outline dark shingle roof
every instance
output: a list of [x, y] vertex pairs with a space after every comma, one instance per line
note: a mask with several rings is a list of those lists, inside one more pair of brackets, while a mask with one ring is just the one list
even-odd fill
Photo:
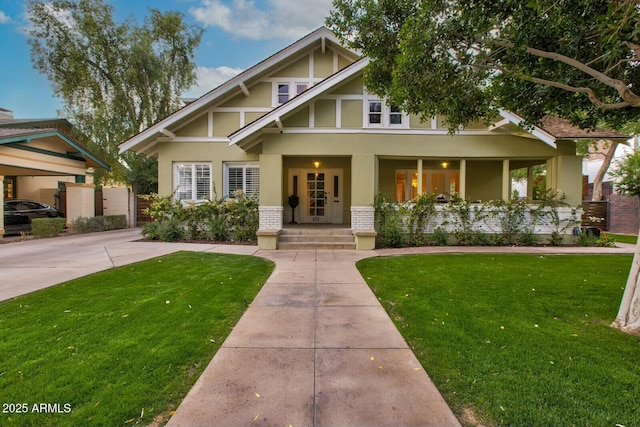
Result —
[[631, 136], [602, 128], [597, 128], [588, 130], [582, 129], [572, 125], [568, 120], [552, 116], [549, 116], [542, 120], [542, 128], [553, 136], [558, 139], [605, 139], [628, 140]]

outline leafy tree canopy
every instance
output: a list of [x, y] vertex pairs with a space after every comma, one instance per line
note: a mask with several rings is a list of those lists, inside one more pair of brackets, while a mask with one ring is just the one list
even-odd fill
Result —
[[622, 194], [630, 196], [640, 196], [640, 151], [635, 151], [634, 153], [627, 156], [622, 160], [617, 162], [616, 168], [610, 174], [617, 179], [615, 185], [616, 189]]
[[[186, 25], [181, 14], [177, 12], [161, 12], [151, 8], [142, 25], [130, 20], [120, 23], [114, 21], [112, 7], [101, 0], [64, 0], [44, 1], [28, 0], [29, 17], [33, 25], [29, 32], [32, 61], [36, 69], [47, 76], [52, 83], [56, 95], [62, 98], [64, 113], [73, 122], [80, 134], [87, 137], [89, 147], [102, 155], [111, 165], [114, 171], [112, 178], [123, 182], [128, 178], [148, 176], [149, 169], [158, 171], [155, 159], [134, 159], [135, 154], [129, 153], [119, 159], [117, 145], [179, 108], [179, 95], [195, 83], [194, 49], [200, 44], [202, 33], [200, 28]], [[138, 172], [130, 170], [131, 166], [143, 169]], [[134, 186], [142, 183], [131, 182]]]
[[640, 10], [636, 0], [419, 0], [334, 0], [334, 10], [326, 22], [342, 39], [372, 60], [365, 73], [365, 83], [370, 90], [389, 99], [411, 113], [420, 114], [426, 119], [438, 114], [446, 116], [450, 130], [477, 120], [493, 121], [499, 107], [518, 112], [531, 124], [537, 124], [547, 113], [566, 118], [582, 128], [593, 128], [600, 122], [616, 129], [639, 118], [640, 111]]

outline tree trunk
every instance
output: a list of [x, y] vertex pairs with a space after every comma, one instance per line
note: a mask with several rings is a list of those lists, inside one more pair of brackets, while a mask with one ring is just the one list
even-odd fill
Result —
[[615, 153], [618, 143], [614, 141], [609, 141], [609, 147], [605, 154], [605, 157], [602, 164], [594, 178], [593, 185], [592, 201], [602, 201], [602, 187], [603, 179], [605, 175], [609, 168]]
[[612, 326], [622, 330], [622, 331], [634, 334], [640, 334], [640, 239], [639, 237], [635, 250], [631, 268], [623, 295], [618, 314]]

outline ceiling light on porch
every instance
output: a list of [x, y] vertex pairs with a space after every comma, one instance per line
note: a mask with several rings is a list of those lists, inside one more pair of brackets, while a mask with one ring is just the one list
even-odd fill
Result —
[[442, 168], [446, 168], [444, 169], [448, 168], [449, 164], [449, 162], [445, 161], [444, 160], [441, 164]]
[[318, 161], [314, 161], [313, 164], [316, 169], [318, 169], [320, 165], [320, 162]]

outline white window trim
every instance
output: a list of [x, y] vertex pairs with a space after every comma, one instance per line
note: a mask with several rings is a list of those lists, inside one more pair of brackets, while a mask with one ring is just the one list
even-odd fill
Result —
[[[213, 183], [212, 177], [213, 173], [212, 162], [173, 162], [173, 182], [175, 194], [175, 199], [184, 202], [188, 202], [190, 201], [198, 203], [207, 201], [212, 199]], [[179, 167], [182, 166], [191, 166], [192, 172], [191, 193], [197, 197], [197, 183], [195, 178], [196, 174], [196, 166], [207, 166], [209, 169], [209, 196], [205, 199], [179, 199], [179, 192], [180, 182]]]
[[[390, 121], [391, 113], [391, 105], [384, 100], [376, 98], [371, 98], [365, 97], [363, 104], [363, 128], [386, 128], [409, 129], [409, 115], [402, 111], [402, 120], [401, 124], [392, 124]], [[382, 104], [381, 113], [381, 124], [375, 124], [369, 123], [369, 115], [370, 113], [369, 108], [371, 102], [379, 102]], [[398, 114], [394, 112], [393, 114]]]
[[273, 82], [272, 87], [272, 107], [276, 107], [283, 104], [279, 102], [279, 86], [287, 84], [289, 89], [288, 96], [288, 100], [290, 100], [302, 92], [297, 92], [297, 86], [302, 85], [306, 86], [305, 91], [312, 87], [312, 82], [308, 79], [290, 79], [284, 78], [286, 79], [279, 79]]
[[249, 168], [260, 169], [259, 162], [225, 162], [223, 165], [224, 171], [223, 184], [224, 198], [229, 198], [230, 193], [229, 186], [229, 168], [242, 168], [243, 172], [242, 182], [243, 190], [246, 194], [246, 187], [247, 183], [246, 178], [246, 170]]

